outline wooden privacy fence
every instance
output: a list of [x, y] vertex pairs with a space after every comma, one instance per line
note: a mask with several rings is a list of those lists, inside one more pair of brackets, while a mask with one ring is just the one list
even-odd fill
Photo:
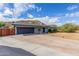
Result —
[[15, 29], [3, 28], [4, 29], [0, 29], [0, 36], [6, 36], [11, 35], [15, 35]]

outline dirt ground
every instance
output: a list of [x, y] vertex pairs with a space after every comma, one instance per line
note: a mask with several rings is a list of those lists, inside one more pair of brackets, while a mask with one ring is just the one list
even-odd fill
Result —
[[[12, 38], [18, 39], [23, 41], [27, 41], [27, 42], [35, 43], [35, 44], [40, 44], [40, 45], [43, 45], [53, 49], [54, 49], [58, 51], [61, 53], [63, 52], [63, 53], [66, 53], [71, 55], [79, 55], [79, 40], [65, 39], [66, 38], [56, 37], [57, 35], [59, 35], [61, 36], [60, 33], [55, 33], [55, 34], [53, 33], [53, 34], [39, 34], [39, 35], [15, 35], [15, 36], [11, 36]], [[79, 34], [76, 33], [74, 34], [73, 32], [72, 35], [68, 33], [68, 34], [65, 33], [61, 33], [62, 35], [67, 35], [68, 36], [68, 38], [73, 38], [74, 37], [74, 38], [77, 37], [76, 39], [78, 39], [79, 38]], [[70, 36], [69, 35], [70, 35]], [[78, 36], [78, 37], [77, 36]]]
[[79, 40], [79, 33], [51, 33], [50, 35], [58, 37], [60, 37], [68, 39], [74, 39], [77, 40], [75, 39]]

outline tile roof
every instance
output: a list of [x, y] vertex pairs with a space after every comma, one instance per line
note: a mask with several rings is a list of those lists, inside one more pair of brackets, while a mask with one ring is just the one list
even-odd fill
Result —
[[16, 21], [15, 23], [23, 24], [32, 25], [46, 25], [40, 21], [36, 20], [22, 20], [20, 21]]

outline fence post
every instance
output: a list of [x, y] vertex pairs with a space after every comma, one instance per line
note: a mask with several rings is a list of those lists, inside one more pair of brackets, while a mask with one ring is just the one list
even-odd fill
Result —
[[1, 35], [1, 28], [0, 30], [0, 37]]

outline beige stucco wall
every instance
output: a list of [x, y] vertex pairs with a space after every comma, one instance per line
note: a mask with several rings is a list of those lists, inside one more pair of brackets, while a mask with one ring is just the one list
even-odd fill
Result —
[[45, 33], [48, 33], [48, 28], [46, 28], [45, 31]]
[[[34, 33], [43, 33], [43, 29], [41, 28], [35, 28], [34, 31]], [[39, 31], [39, 29], [40, 29], [40, 30]]]
[[[43, 28], [36, 28], [34, 29], [34, 33], [43, 33]], [[48, 31], [48, 29], [46, 28], [44, 33], [47, 33]], [[38, 30], [40, 29], [40, 31]]]

